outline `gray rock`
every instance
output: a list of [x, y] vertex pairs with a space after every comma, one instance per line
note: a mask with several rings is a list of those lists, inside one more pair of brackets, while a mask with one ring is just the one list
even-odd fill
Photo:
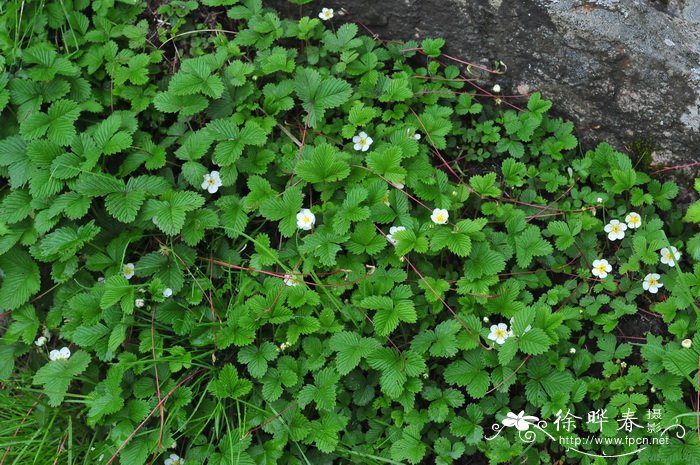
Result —
[[[341, 2], [330, 0], [322, 5], [347, 10], [341, 20], [360, 21], [383, 39], [420, 39], [428, 37], [444, 37], [447, 41], [447, 52], [468, 61], [490, 65], [502, 60], [507, 66], [507, 74], [491, 77], [489, 84], [500, 83], [504, 94], [540, 90], [546, 98], [553, 100], [555, 111], [576, 123], [579, 137], [586, 147], [605, 140], [627, 153], [640, 140], [652, 140], [657, 149], [653, 161], [660, 165], [689, 164], [700, 160], [700, 0], [359, 0]], [[700, 172], [695, 168], [673, 171], [688, 180]], [[301, 8], [310, 14], [320, 8], [321, 3], [315, 2]], [[287, 7], [288, 14], [299, 15], [300, 7]]]

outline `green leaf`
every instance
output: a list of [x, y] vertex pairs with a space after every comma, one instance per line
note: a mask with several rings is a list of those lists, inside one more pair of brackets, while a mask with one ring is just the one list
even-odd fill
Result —
[[91, 197], [103, 196], [115, 192], [123, 191], [126, 187], [124, 181], [105, 174], [89, 173], [83, 173], [78, 179], [77, 183], [75, 185], [75, 190], [80, 194]]
[[302, 159], [297, 166], [296, 171], [301, 178], [308, 182], [314, 183], [338, 181], [346, 178], [350, 173], [350, 168], [346, 160], [348, 156], [337, 150], [333, 145], [323, 143], [315, 147], [307, 146], [305, 147], [302, 155]]
[[685, 377], [693, 373], [698, 370], [698, 360], [700, 356], [695, 348], [690, 349], [667, 351], [666, 355], [662, 362], [667, 371], [673, 374]]
[[101, 323], [87, 326], [83, 325], [80, 326], [73, 332], [72, 339], [79, 347], [90, 348], [96, 345], [99, 340], [110, 332], [109, 328]]
[[21, 249], [15, 248], [0, 256], [0, 268], [4, 274], [0, 288], [0, 308], [7, 310], [13, 310], [18, 308], [28, 301], [30, 297], [40, 290], [40, 272], [39, 268], [29, 255]]
[[386, 296], [370, 296], [362, 300], [360, 305], [365, 308], [377, 310], [373, 319], [376, 332], [380, 335], [385, 336], [389, 335], [398, 325], [402, 321], [410, 323], [416, 323], [417, 316], [413, 302], [409, 300], [398, 300], [394, 301], [390, 298]]
[[40, 326], [40, 322], [36, 314], [36, 311], [33, 305], [26, 305], [11, 312], [12, 322], [5, 332], [4, 339], [9, 342], [15, 342], [21, 339], [27, 344], [32, 344]]
[[483, 176], [480, 175], [472, 176], [469, 181], [469, 185], [473, 188], [476, 193], [483, 197], [498, 197], [501, 195], [501, 191], [496, 184], [496, 173], [488, 173]]
[[579, 234], [581, 230], [582, 224], [580, 221], [576, 222], [572, 225], [562, 221], [553, 221], [548, 224], [547, 231], [556, 237], [555, 243], [557, 250], [564, 251], [573, 245], [575, 241], [575, 236]]
[[515, 245], [517, 261], [518, 266], [525, 268], [531, 264], [534, 257], [550, 255], [553, 251], [551, 244], [541, 237], [541, 232], [539, 228], [533, 225], [529, 225], [517, 237], [514, 241]]
[[167, 113], [175, 113], [179, 112], [182, 116], [191, 116], [200, 112], [207, 108], [209, 102], [206, 97], [198, 95], [191, 95], [179, 96], [169, 92], [160, 92], [154, 97], [153, 101], [154, 105], [159, 111]]
[[216, 379], [209, 381], [208, 389], [216, 398], [221, 399], [229, 398], [236, 399], [241, 398], [250, 392], [252, 388], [252, 384], [249, 380], [243, 379], [239, 379], [236, 368], [232, 364], [228, 363], [221, 368]]
[[77, 351], [67, 360], [57, 360], [49, 362], [38, 370], [34, 376], [33, 383], [43, 385], [44, 393], [49, 397], [49, 405], [55, 407], [61, 404], [67, 392], [72, 380], [86, 369], [90, 362], [90, 356], [85, 351]]
[[331, 77], [324, 77], [322, 80], [319, 73], [312, 69], [306, 68], [302, 68], [297, 71], [295, 79], [295, 91], [302, 103], [303, 108], [309, 113], [305, 121], [311, 128], [317, 128], [320, 122], [323, 120], [326, 110], [338, 107], [347, 101], [350, 97], [352, 93], [352, 88], [350, 84], [343, 80]]
[[527, 106], [529, 111], [534, 112], [532, 113], [542, 114], [546, 112], [551, 108], [552, 104], [550, 101], [545, 100], [541, 98], [540, 92], [536, 92], [531, 95]]
[[367, 166], [375, 173], [383, 177], [390, 182], [395, 183], [403, 183], [407, 173], [405, 169], [401, 166], [402, 154], [402, 149], [398, 146], [389, 146], [378, 150], [370, 152], [366, 159]]
[[255, 378], [262, 378], [268, 370], [268, 362], [269, 362], [277, 358], [278, 353], [274, 345], [269, 342], [264, 342], [260, 347], [250, 346], [242, 348], [238, 353], [238, 361], [247, 365], [247, 368], [251, 376]]
[[223, 84], [219, 76], [211, 74], [213, 70], [207, 56], [183, 60], [181, 68], [170, 81], [168, 91], [178, 96], [185, 96], [200, 93], [215, 99], [221, 97], [224, 90]]
[[229, 166], [235, 163], [241, 156], [246, 146], [261, 146], [265, 144], [269, 130], [264, 129], [257, 123], [253, 121], [246, 122], [245, 126], [241, 129], [230, 119], [220, 119], [212, 122], [207, 126], [207, 129], [214, 139], [219, 141], [215, 148], [213, 158], [216, 163], [221, 166]]
[[340, 375], [346, 375], [351, 371], [360, 363], [361, 359], [365, 357], [381, 345], [375, 339], [362, 337], [356, 333], [347, 331], [334, 334], [329, 341], [330, 349], [337, 353], [336, 360], [336, 366], [337, 370]]
[[296, 214], [300, 212], [302, 205], [302, 199], [301, 188], [298, 186], [288, 188], [280, 197], [272, 198], [263, 202], [260, 208], [260, 213], [266, 218], [273, 221], [279, 221], [279, 230], [284, 237], [291, 237], [297, 229], [297, 225]]
[[70, 100], [58, 100], [52, 104], [46, 113], [37, 112], [31, 115], [21, 123], [20, 130], [20, 134], [28, 139], [35, 139], [46, 135], [49, 140], [63, 146], [69, 145], [76, 134], [74, 124], [80, 114], [80, 110], [77, 104]]
[[433, 38], [427, 38], [422, 41], [421, 46], [423, 51], [428, 57], [432, 57], [434, 58], [440, 56], [442, 47], [445, 45], [445, 40], [441, 38], [431, 39]]
[[96, 385], [95, 389], [89, 394], [86, 402], [90, 409], [88, 413], [88, 424], [94, 425], [105, 416], [111, 414], [118, 412], [124, 407], [124, 400], [122, 396], [123, 390], [121, 386], [121, 382], [126, 368], [122, 364], [112, 365], [108, 371], [107, 378]]
[[394, 102], [407, 100], [413, 96], [413, 93], [409, 85], [408, 79], [387, 79], [383, 87], [382, 94], [378, 99], [382, 102]]
[[201, 195], [190, 191], [180, 191], [176, 192], [170, 192], [161, 197], [164, 200], [149, 200], [148, 209], [154, 219], [154, 223], [160, 230], [169, 235], [174, 235], [179, 233], [182, 229], [185, 223], [187, 212], [195, 210], [202, 206], [205, 200]]
[[30, 195], [27, 191], [21, 190], [13, 190], [2, 201], [0, 212], [2, 219], [9, 224], [17, 223], [27, 217], [33, 210], [30, 202], [32, 200]]
[[215, 228], [219, 225], [218, 218], [215, 212], [209, 209], [199, 209], [187, 213], [186, 221], [182, 231], [182, 237], [185, 243], [193, 247], [204, 239], [206, 231]]
[[490, 381], [488, 373], [483, 369], [481, 364], [477, 362], [473, 356], [470, 361], [460, 360], [450, 363], [445, 370], [444, 374], [445, 382], [466, 388], [469, 395], [475, 398], [483, 398], [487, 391]]
[[391, 448], [391, 455], [392, 459], [401, 462], [406, 461], [412, 464], [417, 464], [421, 462], [427, 451], [427, 445], [422, 441], [422, 437], [420, 433], [421, 425], [412, 425], [403, 429], [399, 438], [392, 443]]
[[319, 371], [314, 374], [314, 385], [305, 385], [299, 392], [297, 399], [299, 406], [303, 408], [313, 401], [319, 411], [328, 411], [333, 410], [336, 404], [336, 385], [340, 378], [340, 374], [336, 373], [334, 369], [329, 367]]
[[381, 371], [380, 382], [381, 391], [393, 399], [398, 398], [404, 390], [404, 387], [409, 377], [416, 377], [426, 370], [425, 362], [421, 356], [412, 351], [405, 351], [400, 354], [394, 350], [389, 348], [384, 347], [375, 350], [367, 356], [367, 362], [373, 369]]
[[545, 332], [538, 328], [532, 328], [520, 336], [519, 337], [519, 347], [522, 352], [532, 355], [538, 355], [547, 351], [551, 343], [549, 338]]
[[460, 231], [458, 227], [453, 229], [446, 227], [434, 229], [430, 244], [431, 250], [438, 251], [446, 247], [452, 252], [460, 257], [464, 257], [470, 254], [471, 250], [471, 239], [467, 233]]
[[346, 236], [340, 236], [327, 232], [327, 230], [319, 231], [304, 237], [304, 243], [299, 247], [299, 251], [303, 254], [307, 254], [315, 256], [319, 258], [322, 264], [333, 267], [336, 263], [336, 255], [343, 249], [339, 244], [344, 242], [349, 238]]
[[407, 229], [394, 233], [393, 238], [398, 241], [395, 247], [395, 252], [398, 256], [402, 256], [414, 250], [420, 253], [426, 252], [428, 249], [428, 239], [424, 236], [418, 236], [412, 231]]

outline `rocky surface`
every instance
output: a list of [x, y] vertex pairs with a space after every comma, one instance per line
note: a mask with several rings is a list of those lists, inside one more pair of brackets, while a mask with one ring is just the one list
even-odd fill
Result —
[[[339, 20], [360, 21], [383, 39], [421, 39], [427, 37], [444, 37], [447, 41], [446, 52], [468, 61], [489, 65], [501, 61], [507, 65], [507, 74], [490, 77], [491, 82], [500, 84], [505, 93], [540, 90], [544, 96], [554, 101], [555, 111], [575, 122], [585, 147], [606, 139], [619, 149], [630, 153], [639, 141], [652, 141], [656, 149], [652, 158], [659, 167], [700, 161], [700, 0], [374, 0], [328, 0], [299, 7], [287, 4], [287, 14], [298, 15], [302, 12], [311, 15], [323, 5], [345, 11]], [[687, 180], [700, 173], [699, 166], [674, 172], [684, 174]]]

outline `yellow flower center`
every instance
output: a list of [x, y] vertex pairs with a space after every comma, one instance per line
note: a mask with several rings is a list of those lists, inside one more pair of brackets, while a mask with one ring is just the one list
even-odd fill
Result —
[[496, 328], [495, 334], [497, 338], [502, 338], [506, 336], [506, 331], [502, 329], [498, 328], [497, 330]]
[[648, 281], [649, 286], [652, 287], [656, 286], [658, 282], [656, 279], [652, 278], [651, 277]]
[[360, 144], [358, 145], [365, 145], [366, 143], [366, 138], [360, 138], [358, 143]]
[[212, 186], [216, 184], [216, 182], [214, 178], [208, 178], [207, 182], [209, 186]]
[[443, 222], [445, 221], [445, 217], [444, 214], [440, 213], [441, 214], [436, 215], [436, 221], [439, 222]]
[[601, 264], [597, 266], [597, 269], [599, 273], [603, 273], [606, 272], [606, 265], [602, 264]]
[[629, 222], [632, 224], [637, 224], [639, 221], [639, 217], [633, 215], [632, 217], [631, 215]]
[[615, 233], [619, 233], [621, 230], [621, 229], [620, 225], [616, 224], [615, 224], [611, 226], [611, 231]]
[[673, 260], [674, 257], [673, 256], [671, 252], [667, 252], [665, 256], [666, 259], [669, 260]]
[[310, 217], [308, 216], [304, 216], [302, 220], [305, 223], [309, 223], [310, 221]]

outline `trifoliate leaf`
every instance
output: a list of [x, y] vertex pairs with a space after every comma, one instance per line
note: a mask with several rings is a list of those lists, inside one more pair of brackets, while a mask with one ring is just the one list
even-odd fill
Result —
[[73, 379], [87, 368], [90, 362], [90, 356], [85, 351], [77, 351], [67, 360], [58, 360], [50, 361], [36, 372], [33, 379], [33, 383], [43, 385], [44, 393], [49, 397], [49, 405], [55, 407], [61, 404]]
[[315, 147], [308, 146], [304, 148], [302, 155], [302, 159], [297, 166], [296, 171], [301, 178], [308, 182], [314, 183], [338, 181], [347, 177], [350, 173], [350, 169], [346, 160], [348, 157], [333, 146], [329, 144], [321, 144]]
[[323, 119], [325, 115], [326, 110], [340, 106], [348, 100], [352, 93], [352, 88], [347, 82], [341, 79], [330, 77], [321, 78], [320, 74], [315, 70], [307, 68], [302, 68], [297, 73], [295, 79], [295, 90], [297, 95], [301, 101], [303, 107], [309, 114], [303, 119], [311, 128], [316, 128]]
[[69, 145], [76, 134], [74, 124], [80, 114], [80, 110], [77, 104], [70, 100], [60, 100], [53, 103], [46, 113], [37, 112], [31, 115], [21, 123], [20, 129], [20, 133], [28, 139], [34, 139], [46, 135], [49, 140], [63, 146]]
[[331, 350], [337, 352], [336, 361], [336, 366], [337, 370], [340, 375], [346, 375], [358, 365], [360, 361], [374, 350], [381, 346], [375, 339], [362, 337], [355, 333], [347, 331], [343, 331], [332, 336], [329, 342]]

